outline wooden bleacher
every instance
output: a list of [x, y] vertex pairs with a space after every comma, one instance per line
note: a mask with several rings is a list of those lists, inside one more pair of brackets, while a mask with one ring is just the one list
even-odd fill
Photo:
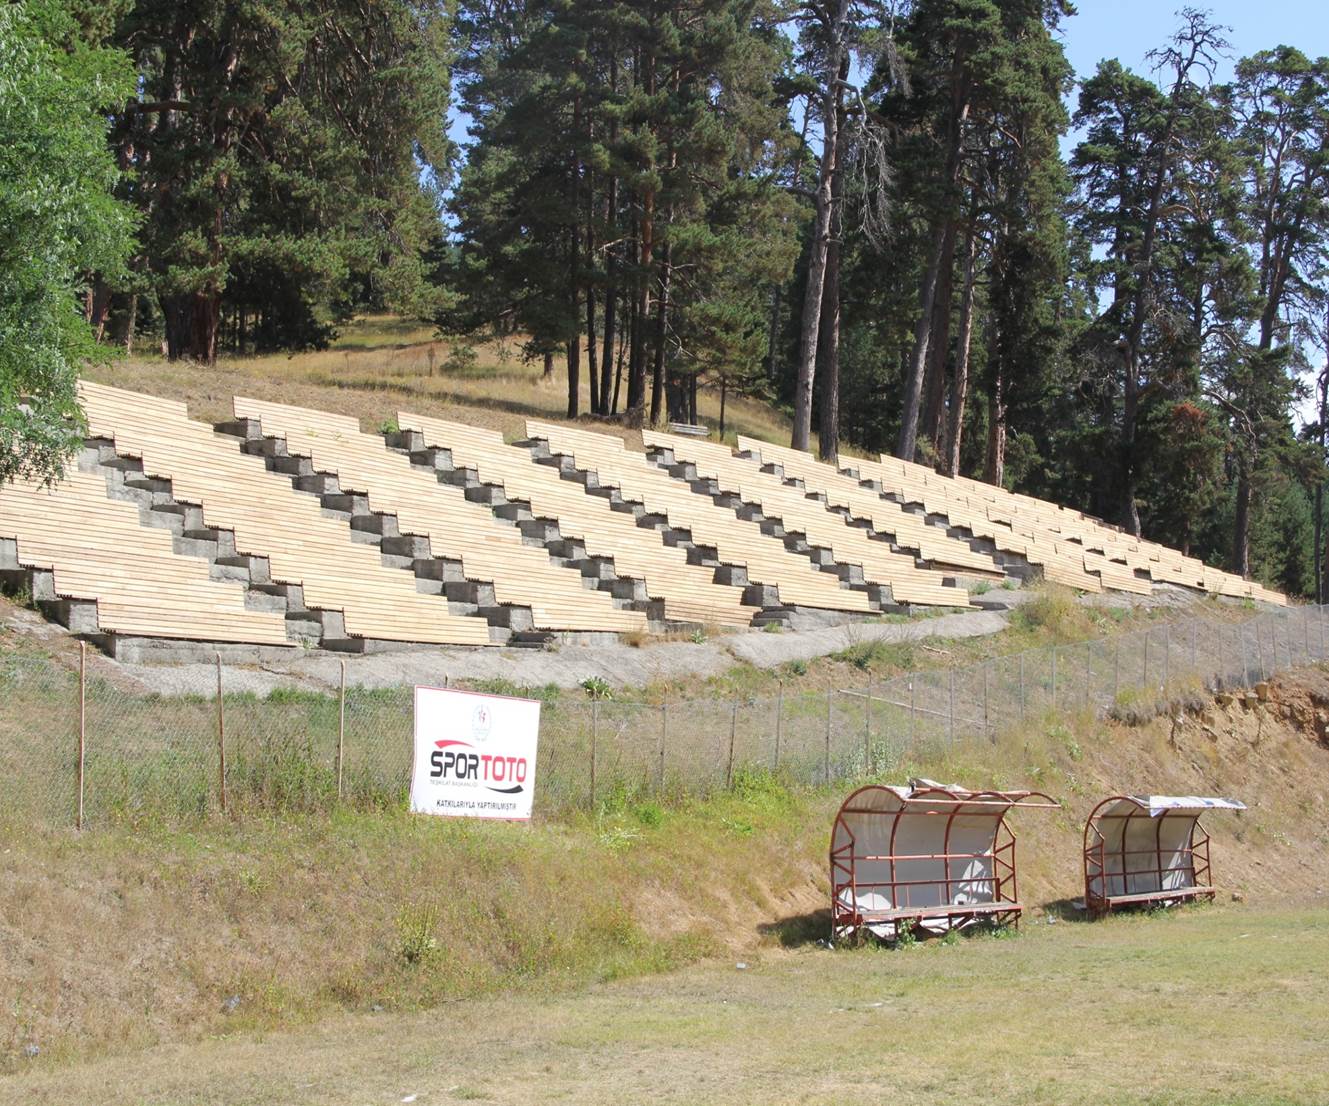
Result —
[[688, 437], [643, 431], [643, 440], [647, 448], [669, 450], [677, 460], [692, 465], [700, 477], [714, 481], [720, 491], [736, 495], [744, 502], [758, 507], [766, 517], [779, 519], [785, 530], [803, 535], [810, 544], [827, 549], [838, 563], [859, 566], [867, 583], [889, 586], [894, 602], [937, 606], [966, 607], [971, 605], [966, 589], [945, 583], [941, 573], [916, 568], [913, 558], [893, 551], [888, 542], [872, 539], [864, 529], [849, 525], [844, 519], [827, 511], [823, 505], [746, 460], [736, 457], [727, 446]]
[[695, 544], [715, 549], [721, 563], [744, 567], [751, 582], [777, 588], [781, 604], [831, 610], [868, 613], [875, 609], [866, 593], [841, 586], [837, 578], [816, 568], [806, 557], [789, 551], [780, 540], [765, 534], [757, 523], [737, 518], [734, 513], [695, 493], [650, 461], [644, 454], [627, 450], [621, 439], [535, 420], [526, 420], [528, 437], [546, 442], [553, 453], [571, 457], [578, 468], [593, 472], [601, 485], [618, 489], [625, 500], [642, 504], [648, 512], [665, 517], [673, 527], [690, 531]]
[[488, 645], [488, 626], [483, 619], [452, 614], [442, 597], [419, 592], [411, 575], [383, 565], [378, 548], [353, 541], [344, 523], [324, 515], [316, 498], [295, 490], [286, 478], [268, 472], [262, 458], [242, 453], [236, 442], [189, 418], [184, 404], [83, 381], [80, 396], [92, 437], [112, 439], [119, 453], [141, 459], [146, 475], [170, 480], [175, 500], [200, 505], [208, 527], [233, 531], [238, 552], [268, 559], [273, 581], [302, 587], [306, 607], [342, 612], [347, 634], [354, 638], [443, 644]]
[[750, 455], [753, 463], [778, 465], [787, 478], [800, 480], [807, 492], [822, 495], [829, 508], [847, 511], [850, 517], [866, 521], [875, 532], [891, 535], [896, 545], [915, 552], [922, 559], [969, 573], [998, 578], [1005, 574], [990, 555], [975, 551], [965, 542], [950, 536], [918, 515], [862, 486], [859, 481], [806, 453], [739, 435], [737, 441], [739, 450]]
[[657, 531], [636, 525], [632, 515], [613, 510], [606, 499], [588, 494], [581, 485], [561, 478], [551, 467], [534, 463], [529, 451], [505, 443], [501, 434], [490, 430], [398, 411], [398, 427], [420, 433], [428, 446], [448, 449], [456, 466], [474, 471], [483, 483], [501, 486], [509, 499], [527, 502], [536, 516], [556, 520], [562, 536], [581, 541], [590, 556], [612, 559], [617, 573], [641, 579], [649, 595], [663, 603], [666, 621], [748, 626], [760, 609], [742, 604], [740, 588], [715, 583], [713, 570], [689, 563], [685, 549], [665, 544]]
[[59, 598], [96, 602], [98, 627], [102, 632], [138, 636], [283, 646], [290, 645], [281, 613], [247, 610], [241, 584], [211, 579], [206, 561], [174, 553], [172, 533], [164, 529], [143, 526], [135, 503], [109, 498], [105, 476], [69, 466], [56, 486], [48, 489], [29, 479], [0, 486], [0, 536], [15, 540], [21, 565], [51, 571]]
[[496, 518], [486, 505], [468, 500], [462, 488], [440, 482], [435, 473], [414, 466], [407, 455], [389, 449], [383, 438], [362, 433], [357, 419], [236, 396], [233, 404], [236, 417], [259, 420], [263, 434], [284, 438], [291, 453], [310, 457], [316, 469], [337, 475], [343, 490], [366, 494], [371, 510], [396, 515], [401, 532], [429, 538], [432, 555], [460, 561], [463, 573], [469, 580], [491, 582], [499, 604], [530, 607], [535, 627], [542, 630], [628, 632], [645, 630], [649, 624], [643, 612], [616, 608], [610, 594], [584, 587], [579, 573], [553, 563], [545, 550], [525, 544], [518, 529]]

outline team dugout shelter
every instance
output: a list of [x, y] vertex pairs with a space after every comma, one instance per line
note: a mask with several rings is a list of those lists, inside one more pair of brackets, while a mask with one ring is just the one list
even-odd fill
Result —
[[1034, 791], [973, 791], [924, 779], [912, 779], [907, 786], [868, 785], [853, 792], [844, 800], [835, 818], [830, 849], [833, 936], [838, 939], [860, 940], [867, 932], [888, 942], [917, 929], [935, 935], [981, 923], [1017, 925], [1022, 908], [1018, 898], [1015, 835], [1005, 819], [1013, 808], [1057, 809], [1060, 805], [1048, 795]]
[[1232, 798], [1164, 795], [1135, 796], [1117, 795], [1102, 800], [1091, 812], [1084, 829], [1085, 906], [1091, 915], [1100, 915], [1125, 906], [1156, 906], [1214, 897], [1210, 859], [1210, 837], [1199, 820], [1206, 810], [1246, 810], [1245, 804]]

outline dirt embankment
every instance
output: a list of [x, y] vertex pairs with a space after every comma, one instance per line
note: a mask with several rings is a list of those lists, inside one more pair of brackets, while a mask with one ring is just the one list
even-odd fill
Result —
[[[341, 814], [173, 827], [145, 824], [75, 837], [4, 826], [0, 857], [0, 1065], [58, 1063], [62, 1057], [312, 1020], [339, 1009], [410, 1008], [508, 988], [546, 988], [668, 968], [696, 957], [823, 935], [827, 888], [824, 851], [839, 792], [793, 792], [759, 779], [739, 792], [673, 809], [631, 804], [569, 821], [516, 826], [440, 823], [391, 814]], [[1230, 794], [1246, 801], [1248, 813], [1210, 817], [1215, 877], [1226, 902], [1237, 891], [1254, 911], [1273, 901], [1314, 900], [1329, 889], [1329, 674], [1311, 669], [1277, 680], [1263, 702], [1244, 696], [1138, 726], [1054, 719], [993, 745], [962, 744], [952, 756], [899, 763], [892, 779], [920, 773], [973, 786], [1035, 785], [1065, 800], [1062, 812], [1019, 814], [1021, 895], [1034, 922], [1079, 895], [1081, 820], [1099, 797], [1116, 792]]]

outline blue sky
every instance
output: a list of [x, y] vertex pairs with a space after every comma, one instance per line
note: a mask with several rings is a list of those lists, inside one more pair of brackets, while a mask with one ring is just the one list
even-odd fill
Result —
[[[1091, 74], [1101, 58], [1115, 57], [1138, 72], [1147, 72], [1146, 53], [1163, 42], [1179, 24], [1177, 13], [1183, 5], [1149, 0], [1082, 0], [1075, 16], [1065, 22], [1062, 39], [1069, 59], [1079, 76]], [[1329, 55], [1329, 4], [1324, 0], [1213, 0], [1193, 5], [1211, 11], [1216, 22], [1231, 29], [1227, 36], [1232, 45], [1234, 58], [1286, 42], [1313, 56]], [[1231, 76], [1231, 60], [1217, 75], [1219, 81]]]

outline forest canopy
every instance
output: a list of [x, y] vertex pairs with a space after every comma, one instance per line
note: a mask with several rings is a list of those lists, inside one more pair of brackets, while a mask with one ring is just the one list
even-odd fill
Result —
[[[1329, 313], [1329, 62], [1278, 43], [1239, 58], [1210, 14], [1186, 8], [1139, 73], [1109, 57], [1077, 82], [1061, 44], [1076, 15], [1067, 0], [331, 0], [206, 0], [185, 6], [153, 0], [23, 0], [0, 11], [2, 311], [44, 320], [24, 345], [15, 319], [0, 315], [1, 434], [25, 419], [39, 456], [59, 455], [75, 365], [101, 348], [160, 342], [163, 355], [207, 365], [228, 354], [321, 347], [353, 313], [378, 309], [430, 320], [449, 336], [518, 336], [526, 354], [567, 380], [567, 413], [643, 423], [696, 422], [698, 386], [748, 392], [788, 411], [793, 445], [836, 459], [842, 441], [1048, 497], [1296, 593], [1318, 594]], [[50, 395], [51, 420], [16, 413], [18, 393]], [[67, 211], [23, 205], [57, 179]], [[1318, 380], [1319, 419], [1298, 426], [1310, 382]], [[448, 136], [449, 116], [466, 120], [467, 139], [458, 150]], [[62, 152], [56, 162], [23, 155], [24, 143]], [[41, 241], [44, 257], [11, 249], [16, 241]]]

